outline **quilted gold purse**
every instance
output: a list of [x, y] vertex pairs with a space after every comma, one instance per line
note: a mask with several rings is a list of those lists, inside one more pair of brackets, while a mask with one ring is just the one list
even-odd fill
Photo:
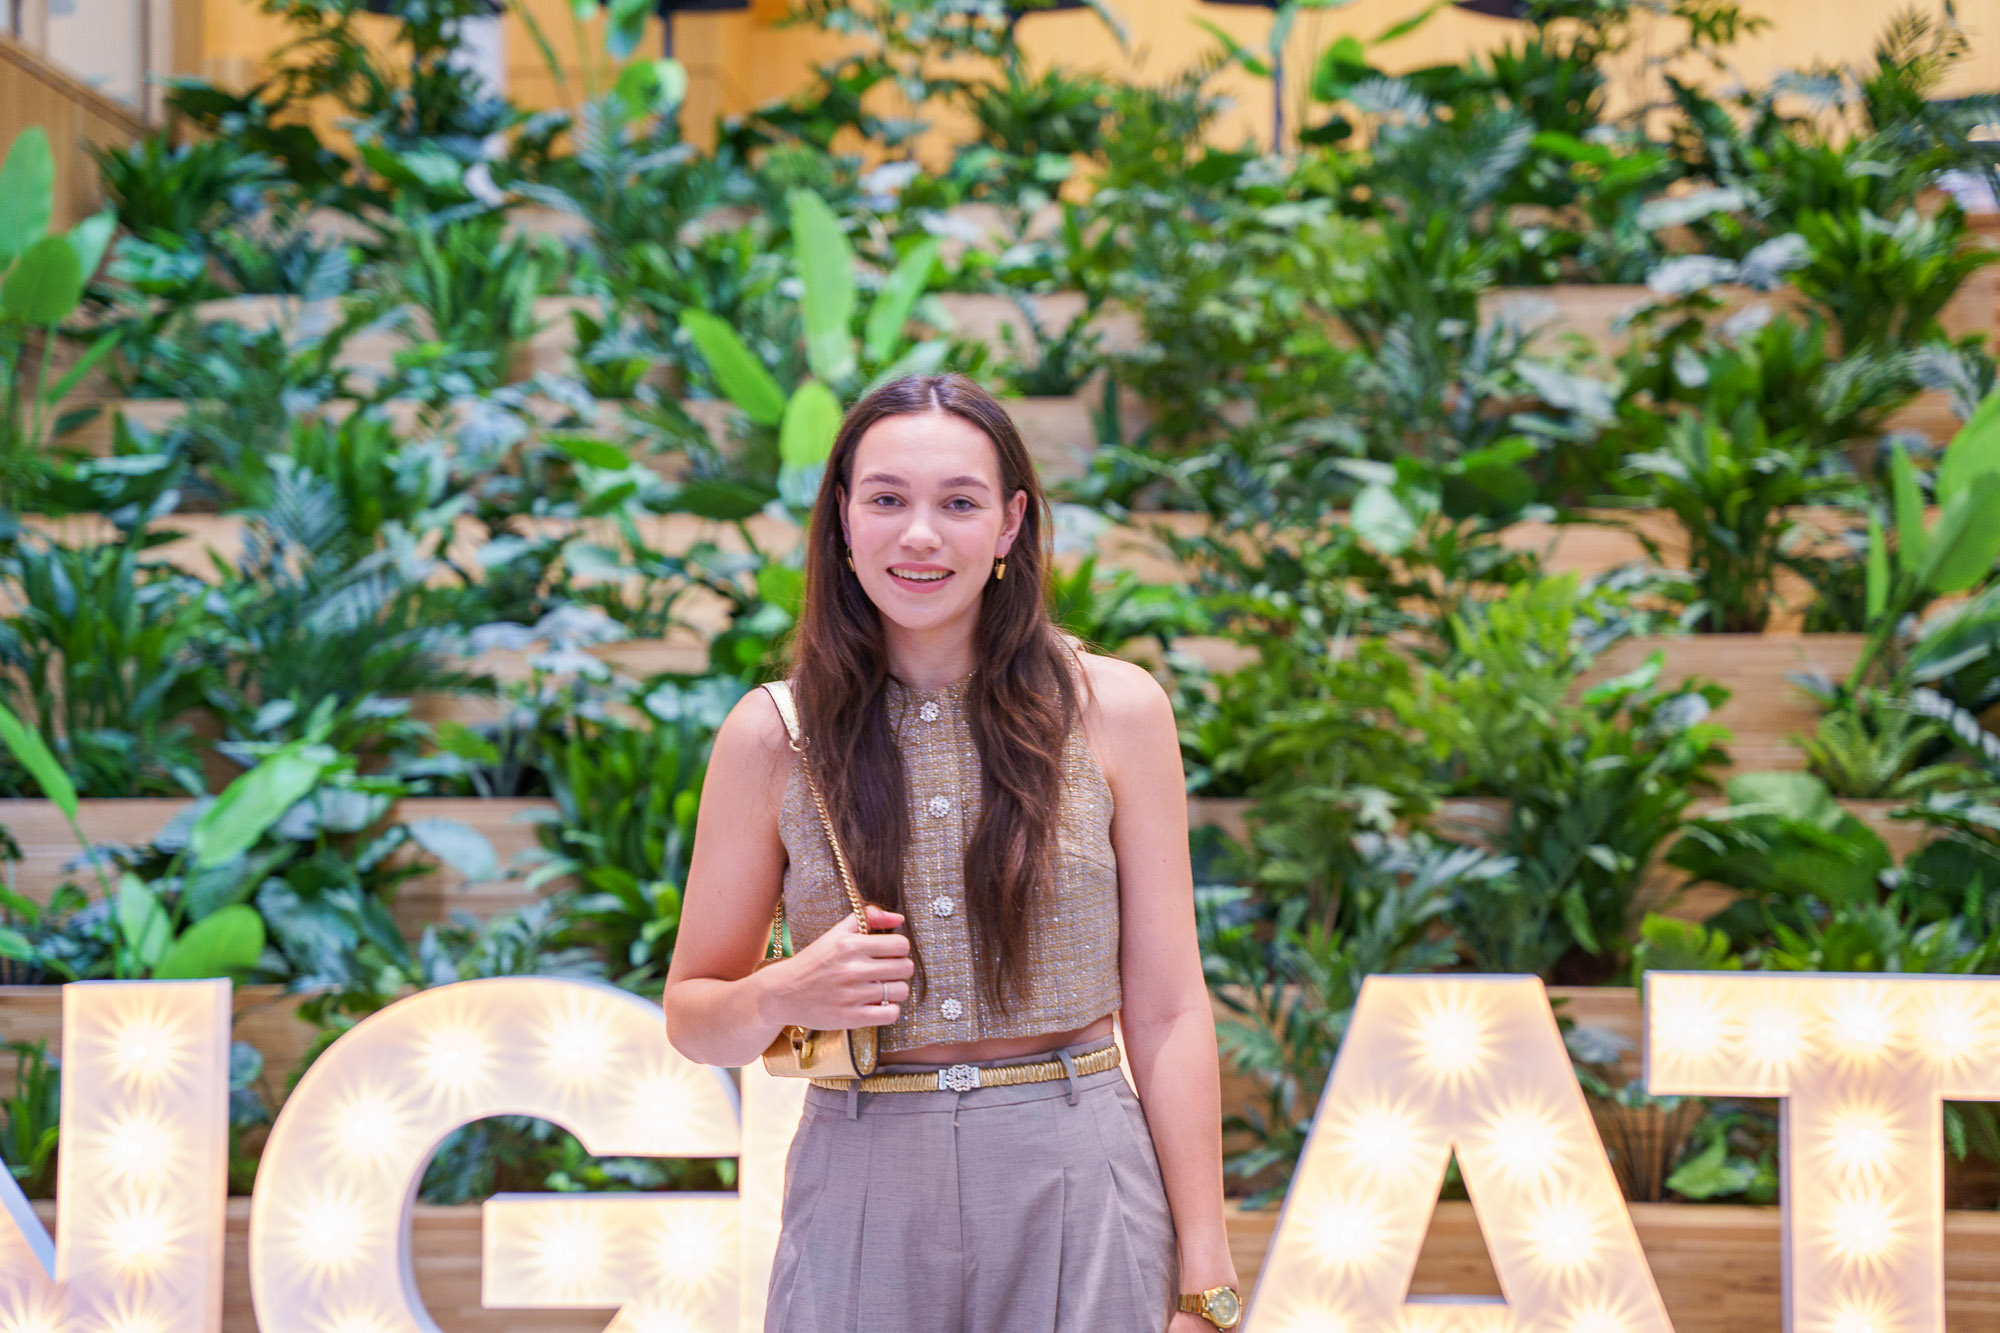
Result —
[[[866, 1077], [874, 1072], [878, 1059], [879, 1028], [871, 1026], [845, 1030], [817, 1030], [790, 1024], [782, 1030], [763, 1054], [765, 1068], [774, 1076], [843, 1079]], [[868, 934], [866, 911], [806, 757], [806, 743], [788, 681], [764, 683], [784, 721], [793, 751], [799, 756], [807, 784], [860, 931]], [[785, 918], [782, 890], [773, 917], [768, 953], [760, 967], [782, 959]]]

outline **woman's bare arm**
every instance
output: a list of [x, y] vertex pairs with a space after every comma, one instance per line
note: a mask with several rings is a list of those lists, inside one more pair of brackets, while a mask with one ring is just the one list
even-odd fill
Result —
[[[755, 689], [734, 707], [717, 734], [704, 782], [680, 925], [663, 995], [669, 1040], [682, 1055], [705, 1064], [736, 1066], [754, 1062], [788, 1023], [830, 1029], [893, 1023], [908, 995], [908, 939], [890, 932], [902, 923], [902, 916], [870, 907], [871, 935], [861, 935], [849, 916], [794, 957], [760, 970], [787, 859], [778, 828], [779, 810], [793, 761], [782, 719], [764, 691]], [[888, 981], [891, 1003], [882, 1004], [882, 982]]]
[[1200, 963], [1188, 849], [1185, 780], [1173, 710], [1165, 692], [1142, 668], [1113, 659], [1093, 658], [1096, 735], [1093, 739], [1115, 801], [1112, 836], [1118, 867], [1121, 904], [1122, 1031], [1133, 1075], [1155, 1146], [1177, 1235], [1182, 1292], [1237, 1283], [1224, 1225], [1218, 1056], [1213, 1014]]

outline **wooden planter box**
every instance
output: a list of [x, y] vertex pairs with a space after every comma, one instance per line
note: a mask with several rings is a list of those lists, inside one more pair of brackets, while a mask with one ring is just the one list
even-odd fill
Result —
[[[1779, 1209], [1730, 1205], [1630, 1204], [1634, 1225], [1676, 1333], [1767, 1333], [1780, 1327], [1781, 1239]], [[2000, 1326], [2000, 1215], [1983, 1212], [1946, 1212], [1943, 1219], [1947, 1318], [1952, 1329], [1984, 1329]], [[1501, 1293], [1470, 1203], [1442, 1202], [1434, 1216], [1410, 1289], [1414, 1296], [1468, 1295], [1498, 1297]], [[1232, 1253], [1247, 1291], [1261, 1270], [1279, 1210], [1249, 1212], [1232, 1208], [1227, 1216]]]
[[[253, 1045], [264, 1057], [266, 1086], [272, 1097], [281, 1098], [287, 1090], [287, 1080], [318, 1036], [318, 1029], [298, 1016], [298, 1008], [309, 996], [288, 992], [277, 986], [236, 986], [233, 995], [233, 1039]], [[51, 1060], [61, 1056], [62, 987], [58, 985], [0, 986], [0, 1040], [15, 1042], [44, 1041]], [[0, 1097], [12, 1096], [16, 1088], [16, 1068], [13, 1060], [0, 1056]]]
[[1857, 663], [1865, 637], [1855, 634], [1768, 635], [1709, 635], [1633, 638], [1614, 645], [1584, 673], [1579, 688], [1586, 688], [1634, 669], [1656, 650], [1664, 655], [1663, 683], [1675, 684], [1692, 677], [1704, 677], [1726, 686], [1732, 694], [1711, 719], [1731, 729], [1730, 755], [1735, 771], [1795, 770], [1804, 767], [1804, 755], [1793, 738], [1815, 731], [1820, 713], [1816, 703], [1786, 678], [1792, 674], [1816, 669], [1836, 681], [1844, 680]]
[[[529, 893], [518, 879], [469, 884], [451, 868], [440, 865], [435, 871], [400, 884], [391, 912], [406, 936], [415, 939], [427, 924], [448, 922], [454, 912], [466, 912], [483, 921], [557, 891], [560, 883], [545, 884], [539, 894]], [[19, 843], [23, 858], [15, 869], [15, 890], [30, 898], [45, 902], [79, 853], [76, 840], [51, 801], [0, 799], [0, 822]], [[518, 852], [537, 846], [535, 825], [522, 817], [554, 809], [553, 802], [537, 799], [418, 798], [399, 802], [389, 814], [396, 821], [438, 818], [462, 821], [489, 839], [504, 869]], [[91, 799], [80, 802], [79, 824], [92, 843], [143, 844], [190, 803], [173, 799]]]

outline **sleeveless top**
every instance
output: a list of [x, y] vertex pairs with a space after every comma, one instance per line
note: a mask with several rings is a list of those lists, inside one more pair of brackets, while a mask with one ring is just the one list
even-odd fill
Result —
[[[1001, 1013], [985, 1001], [974, 964], [973, 928], [964, 901], [964, 855], [983, 808], [981, 759], [972, 737], [966, 703], [971, 675], [936, 690], [917, 691], [890, 677], [886, 711], [905, 766], [911, 837], [904, 869], [905, 926], [923, 959], [926, 985], [914, 982], [897, 1021], [881, 1031], [882, 1052], [1074, 1031], [1120, 1008], [1118, 875], [1110, 834], [1114, 797], [1077, 721], [1062, 756], [1063, 784], [1050, 881], [1038, 886], [1030, 904], [1021, 987], [1010, 1012]], [[780, 813], [780, 834], [788, 856], [782, 892], [795, 948], [802, 948], [851, 912], [823, 829], [795, 756]]]

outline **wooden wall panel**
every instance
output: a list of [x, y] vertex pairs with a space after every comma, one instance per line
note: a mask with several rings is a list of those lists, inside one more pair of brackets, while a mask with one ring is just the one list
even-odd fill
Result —
[[0, 155], [27, 126], [38, 125], [46, 129], [56, 159], [57, 200], [54, 226], [66, 227], [97, 210], [102, 201], [97, 169], [86, 145], [108, 146], [136, 141], [149, 131], [140, 116], [47, 64], [25, 47], [0, 35]]

